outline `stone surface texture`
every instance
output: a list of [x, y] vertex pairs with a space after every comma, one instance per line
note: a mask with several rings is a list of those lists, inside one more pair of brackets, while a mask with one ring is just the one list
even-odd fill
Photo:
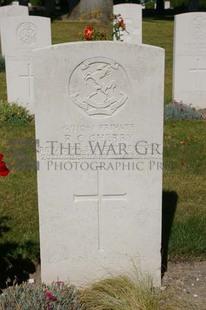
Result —
[[173, 76], [173, 99], [179, 102], [181, 101], [186, 104], [190, 104], [196, 108], [206, 108], [206, 12], [198, 12], [194, 13], [188, 13], [177, 15], [175, 17], [174, 49]]
[[38, 143], [37, 155], [38, 165], [38, 185], [42, 282], [49, 283], [58, 279], [78, 285], [84, 285], [108, 276], [124, 273], [133, 275], [138, 270], [150, 275], [155, 286], [160, 286], [161, 254], [161, 226], [162, 172], [163, 103], [164, 65], [164, 50], [156, 47], [118, 42], [105, 41], [103, 42], [86, 42], [62, 44], [34, 51], [33, 57], [36, 122], [36, 136]]

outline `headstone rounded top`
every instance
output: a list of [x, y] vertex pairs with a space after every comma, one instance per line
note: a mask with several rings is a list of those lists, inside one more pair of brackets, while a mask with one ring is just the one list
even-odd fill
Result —
[[181, 14], [176, 17], [179, 22], [189, 19], [190, 27], [189, 25], [188, 31], [188, 35], [190, 34], [195, 41], [204, 40], [205, 40], [206, 34], [206, 13], [204, 12], [193, 12], [191, 13], [187, 13]]
[[115, 7], [117, 8], [118, 7], [133, 8], [138, 8], [138, 7], [142, 8], [142, 5], [134, 3], [122, 3], [120, 4], [116, 4]]

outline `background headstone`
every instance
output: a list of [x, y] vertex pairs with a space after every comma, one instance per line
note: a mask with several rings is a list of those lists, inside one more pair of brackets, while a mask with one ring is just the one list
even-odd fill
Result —
[[2, 43], [5, 52], [6, 68], [7, 96], [9, 102], [15, 102], [27, 108], [32, 113], [34, 113], [33, 98], [33, 83], [32, 55], [32, 51], [37, 48], [45, 47], [51, 45], [51, 24], [49, 18], [32, 16], [13, 17], [7, 18], [3, 22], [1, 31]]
[[161, 218], [162, 176], [161, 166], [162, 162], [163, 109], [164, 61], [164, 50], [160, 48], [140, 45], [107, 41], [105, 42], [85, 42], [64, 44], [34, 51], [33, 59], [34, 71], [34, 86], [36, 109], [36, 137], [39, 142], [37, 157], [39, 163], [38, 186], [42, 282], [49, 283], [58, 279], [80, 285], [114, 274], [125, 273], [132, 274], [136, 271], [134, 265], [143, 272], [151, 274], [154, 286], [160, 286], [161, 262]]
[[122, 31], [122, 38], [125, 43], [127, 42], [132, 43], [141, 44], [142, 42], [142, 5], [134, 4], [123, 4], [113, 5], [113, 14], [115, 15], [120, 14], [124, 21], [126, 25], [126, 31]]
[[[0, 7], [0, 32], [1, 30], [1, 25], [3, 21], [6, 17], [15, 16], [27, 16], [28, 14], [28, 7], [22, 6], [16, 1], [9, 5]], [[4, 52], [2, 49], [2, 53], [4, 56]]]
[[166, 9], [170, 9], [170, 1], [165, 1], [164, 4], [164, 8]]
[[193, 107], [200, 108], [206, 108], [206, 12], [198, 12], [196, 13], [188, 13], [175, 16], [174, 48], [173, 77], [173, 99], [179, 102], [181, 101], [186, 104], [192, 104]]

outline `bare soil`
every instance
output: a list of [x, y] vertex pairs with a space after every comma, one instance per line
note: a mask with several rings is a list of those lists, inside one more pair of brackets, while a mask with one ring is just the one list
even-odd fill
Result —
[[198, 261], [200, 262], [184, 263], [186, 262], [180, 263], [168, 263], [168, 270], [165, 274], [162, 281], [162, 290], [165, 291], [173, 289], [173, 292], [175, 292], [177, 299], [189, 299], [191, 302], [191, 307], [185, 309], [191, 309], [206, 310], [206, 261]]

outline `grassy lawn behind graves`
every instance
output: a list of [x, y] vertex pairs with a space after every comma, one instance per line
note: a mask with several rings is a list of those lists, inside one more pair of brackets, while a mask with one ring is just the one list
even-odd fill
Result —
[[7, 98], [6, 89], [6, 81], [5, 74], [4, 72], [0, 72], [0, 100], [5, 100]]
[[5, 155], [4, 160], [11, 171], [8, 177], [0, 177], [0, 256], [12, 256], [16, 257], [19, 255], [24, 257], [28, 256], [33, 259], [37, 259], [39, 255], [38, 213], [37, 202], [37, 186], [36, 173], [34, 169], [35, 162], [34, 139], [34, 124], [29, 124], [27, 125], [0, 125], [0, 152]]
[[[206, 179], [206, 128], [206, 121], [178, 121], [174, 122], [165, 122], [164, 145], [164, 190], [168, 192], [175, 192], [177, 196], [177, 206], [174, 219], [169, 247], [169, 253], [173, 258], [182, 256], [190, 258], [197, 256], [202, 256], [206, 257], [206, 213], [205, 209], [206, 193], [205, 189]], [[168, 201], [168, 207], [172, 207]], [[167, 210], [168, 214], [171, 211]]]
[[172, 101], [172, 76], [173, 54], [173, 26], [174, 24], [173, 19], [163, 20], [158, 19], [154, 18], [145, 18], [143, 22], [143, 43], [157, 46], [161, 47], [165, 49], [165, 103], [168, 103]]
[[[169, 216], [174, 212], [174, 219], [169, 246], [169, 254], [171, 258], [180, 258], [206, 257], [206, 215], [205, 208], [206, 194], [205, 190], [206, 178], [206, 123], [202, 121], [178, 121], [165, 123], [164, 150], [164, 199], [166, 207], [165, 212], [167, 220], [171, 222]], [[6, 125], [0, 124], [0, 152], [5, 154], [5, 161], [12, 171], [8, 178], [0, 178], [0, 259], [4, 257], [15, 256], [29, 257], [37, 260], [39, 256], [39, 245], [37, 199], [36, 171], [17, 171], [20, 165], [24, 169], [24, 156], [28, 156], [33, 164], [35, 159], [34, 144], [34, 125]], [[143, 43], [161, 46], [166, 49], [166, 72], [165, 101], [169, 102], [171, 98], [172, 60], [172, 43], [173, 25], [172, 21], [148, 19], [143, 22]], [[85, 23], [76, 23], [55, 21], [52, 26], [53, 43], [57, 43], [78, 40], [82, 36], [78, 34], [85, 28]], [[0, 100], [5, 98], [5, 74], [0, 72]], [[15, 152], [19, 147], [22, 153]], [[98, 25], [97, 29], [102, 29], [102, 25]], [[15, 139], [18, 145], [13, 144]]]

